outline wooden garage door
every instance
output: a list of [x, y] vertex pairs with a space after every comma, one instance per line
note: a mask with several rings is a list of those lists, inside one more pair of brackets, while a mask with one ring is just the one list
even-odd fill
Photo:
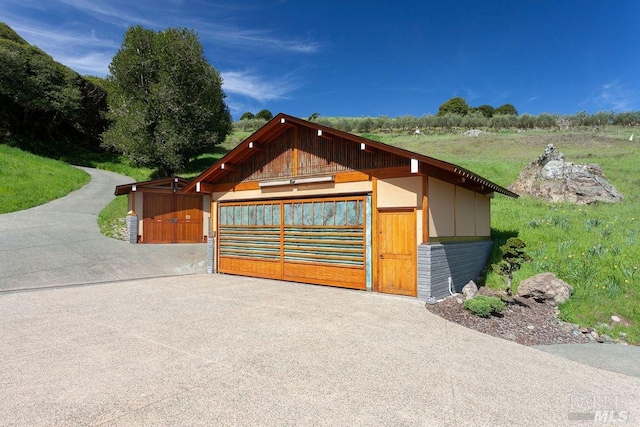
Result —
[[203, 229], [202, 196], [198, 195], [187, 195], [156, 193], [144, 193], [143, 204], [143, 230], [142, 243], [198, 243], [203, 241]]
[[366, 289], [365, 252], [365, 197], [346, 197], [337, 199], [289, 200], [285, 201], [234, 203], [221, 204], [219, 210], [219, 272], [237, 274], [360, 289]]

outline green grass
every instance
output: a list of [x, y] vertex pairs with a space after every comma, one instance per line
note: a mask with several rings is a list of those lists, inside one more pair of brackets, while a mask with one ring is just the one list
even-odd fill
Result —
[[[497, 262], [500, 257], [498, 246], [504, 243], [508, 237], [517, 236], [527, 244], [528, 252], [534, 259], [515, 274], [514, 285], [525, 278], [541, 272], [552, 272], [575, 288], [571, 299], [560, 307], [561, 319], [592, 327], [615, 338], [622, 332], [626, 333], [630, 342], [640, 343], [640, 175], [636, 172], [640, 161], [640, 144], [627, 140], [633, 131], [623, 128], [610, 128], [600, 132], [535, 132], [483, 134], [477, 137], [466, 137], [459, 134], [439, 134], [414, 137], [407, 135], [381, 135], [384, 142], [454, 163], [467, 168], [505, 187], [514, 182], [523, 167], [543, 153], [545, 147], [550, 141], [566, 155], [566, 160], [578, 163], [596, 163], [601, 166], [607, 178], [625, 197], [621, 203], [580, 206], [567, 203], [552, 204], [528, 197], [513, 199], [498, 194], [492, 202], [492, 232], [495, 243], [491, 263]], [[486, 280], [488, 286], [499, 288], [504, 286], [503, 278], [489, 270]], [[629, 325], [618, 324], [608, 328], [612, 314], [628, 319]]]
[[123, 219], [126, 215], [128, 206], [127, 196], [122, 195], [115, 198], [99, 213], [97, 220], [99, 228], [102, 234], [108, 237], [115, 238], [119, 238], [118, 230], [123, 224]]
[[60, 159], [70, 164], [100, 169], [117, 173], [132, 178], [131, 182], [146, 181], [153, 178], [153, 170], [149, 168], [143, 168], [134, 166], [125, 158], [121, 155], [110, 152], [97, 153], [87, 152], [78, 152], [71, 155], [66, 155]]
[[[640, 193], [640, 176], [636, 173], [640, 161], [640, 143], [627, 141], [634, 129], [608, 126], [605, 130], [501, 132], [484, 133], [477, 137], [464, 137], [461, 130], [449, 133], [435, 132], [414, 136], [411, 131], [372, 134], [377, 140], [463, 166], [505, 187], [514, 182], [522, 168], [541, 154], [550, 141], [566, 155], [567, 160], [579, 163], [596, 163], [601, 166], [607, 178], [625, 197], [621, 203], [580, 206], [569, 204], [551, 204], [527, 197], [515, 200], [498, 194], [492, 202], [492, 233], [495, 243], [491, 262], [497, 262], [501, 256], [497, 247], [513, 236], [518, 236], [526, 243], [533, 260], [515, 274], [514, 287], [524, 278], [542, 272], [551, 271], [574, 287], [574, 296], [560, 307], [561, 317], [565, 320], [594, 328], [615, 338], [622, 332], [626, 333], [630, 342], [640, 343]], [[40, 193], [51, 187], [51, 177], [62, 173], [47, 172], [40, 159], [31, 164], [32, 172], [27, 172], [29, 161], [18, 156], [35, 157], [0, 145], [0, 209], [3, 209], [24, 193]], [[153, 178], [152, 170], [133, 167], [117, 155], [107, 153], [99, 155], [79, 155], [65, 159], [72, 163], [114, 171], [131, 177], [133, 181], [143, 181]], [[236, 132], [215, 152], [201, 156], [193, 161], [182, 176], [189, 178], [197, 175], [250, 135], [252, 132]], [[103, 233], [110, 235], [119, 218], [124, 217], [127, 209], [126, 196], [117, 198], [100, 213], [98, 220]], [[486, 284], [496, 288], [504, 286], [503, 279], [489, 269]], [[30, 206], [61, 196], [87, 182], [87, 176], [74, 187], [65, 187], [59, 195], [34, 201]], [[603, 324], [610, 324], [612, 314], [628, 320], [609, 329]], [[21, 187], [13, 191], [20, 196], [8, 196], [9, 184]], [[62, 165], [63, 169], [79, 173], [76, 169]], [[27, 181], [37, 177], [44, 177], [40, 182]]]
[[0, 214], [22, 210], [43, 204], [66, 195], [71, 192], [80, 188], [90, 181], [90, 175], [61, 161], [40, 157], [10, 146], [0, 144]]

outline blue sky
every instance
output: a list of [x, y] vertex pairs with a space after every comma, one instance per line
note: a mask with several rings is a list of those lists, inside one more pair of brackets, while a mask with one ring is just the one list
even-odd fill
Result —
[[464, 97], [471, 106], [513, 104], [520, 113], [562, 113], [640, 110], [640, 1], [636, 0], [484, 0], [366, 2], [350, 0], [299, 1], [117, 0], [1, 0], [0, 18], [29, 42], [40, 47], [58, 61], [83, 74], [105, 76], [112, 57], [120, 47], [125, 30], [133, 24], [160, 31], [169, 27], [185, 27], [198, 32], [208, 60], [223, 76], [228, 105], [236, 120], [244, 111], [256, 112], [264, 108], [305, 118], [315, 112], [325, 116], [389, 116], [434, 114], [445, 100], [455, 96]]

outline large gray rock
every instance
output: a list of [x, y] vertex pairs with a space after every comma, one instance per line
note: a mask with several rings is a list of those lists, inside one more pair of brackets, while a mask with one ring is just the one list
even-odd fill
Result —
[[470, 299], [474, 297], [477, 293], [478, 292], [478, 288], [475, 282], [471, 280], [463, 287], [461, 292], [465, 297], [465, 299]]
[[539, 302], [547, 302], [555, 304], [560, 304], [564, 302], [570, 297], [573, 292], [573, 288], [565, 282], [558, 278], [552, 273], [541, 273], [524, 280], [519, 283], [518, 288], [517, 295], [526, 298], [532, 298]]
[[522, 195], [528, 195], [551, 202], [571, 202], [577, 204], [590, 204], [597, 201], [602, 202], [617, 202], [623, 200], [623, 195], [612, 185], [607, 181], [601, 168], [596, 164], [576, 164], [565, 161], [564, 154], [556, 150], [550, 143], [544, 154], [524, 168], [521, 172], [516, 182], [510, 186], [511, 190]]

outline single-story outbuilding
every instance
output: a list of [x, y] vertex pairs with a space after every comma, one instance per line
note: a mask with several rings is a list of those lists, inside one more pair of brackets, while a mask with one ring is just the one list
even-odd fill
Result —
[[[423, 299], [442, 297], [476, 279], [486, 265], [492, 246], [490, 208], [491, 199], [496, 192], [514, 198], [518, 195], [459, 166], [364, 138], [284, 114], [279, 114], [252, 135], [177, 192], [180, 196], [200, 195], [204, 204], [203, 213], [208, 230], [212, 271], [413, 296]], [[142, 213], [148, 217], [146, 204]]]
[[128, 194], [131, 241], [143, 243], [187, 243], [208, 242], [210, 271], [326, 285], [429, 298], [440, 298], [476, 279], [486, 265], [492, 247], [491, 234], [490, 202], [496, 192], [513, 198], [518, 195], [459, 166], [286, 115], [279, 114], [192, 181], [174, 177], [117, 186], [115, 195]]
[[207, 241], [207, 233], [202, 230], [209, 230], [209, 212], [210, 200], [208, 195], [180, 193], [182, 189], [188, 184], [189, 180], [174, 176], [149, 181], [126, 184], [117, 186], [114, 194], [118, 196], [127, 194], [128, 198], [128, 210], [131, 214], [127, 219], [136, 223], [127, 225], [130, 232], [134, 229], [134, 235], [130, 237], [130, 241], [138, 243], [201, 243]]

